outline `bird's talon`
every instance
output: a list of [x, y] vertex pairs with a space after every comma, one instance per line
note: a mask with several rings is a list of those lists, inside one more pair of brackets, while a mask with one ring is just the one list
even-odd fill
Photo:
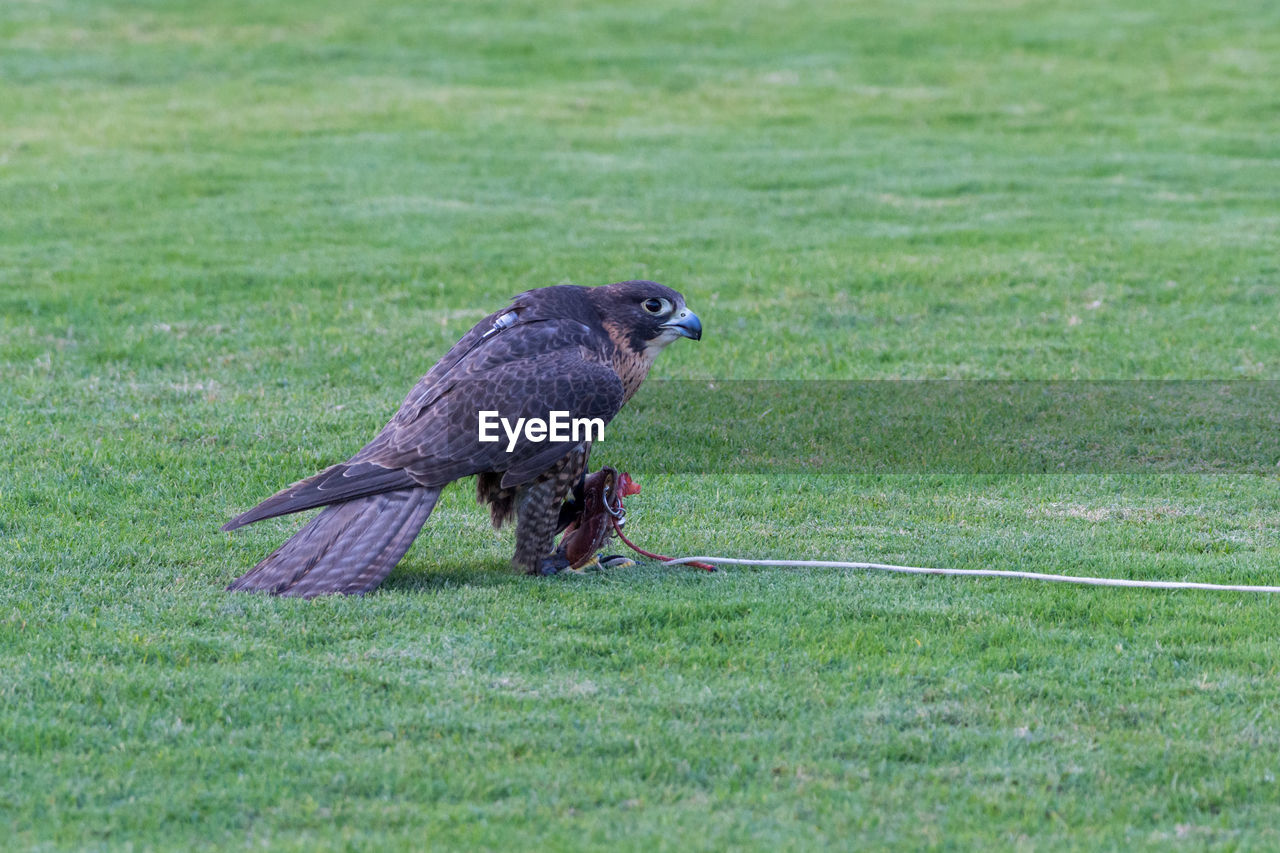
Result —
[[597, 557], [594, 556], [579, 568], [580, 573], [585, 573], [589, 571], [601, 571], [603, 567]]
[[536, 572], [539, 576], [549, 576], [557, 574], [562, 571], [570, 568], [570, 562], [565, 558], [557, 554], [553, 554], [543, 558]]

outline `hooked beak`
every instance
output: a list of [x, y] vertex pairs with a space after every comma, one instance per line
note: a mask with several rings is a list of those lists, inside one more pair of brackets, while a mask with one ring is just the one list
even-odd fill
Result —
[[697, 315], [685, 308], [669, 322], [662, 324], [659, 328], [675, 330], [679, 335], [697, 341], [702, 337], [702, 326]]

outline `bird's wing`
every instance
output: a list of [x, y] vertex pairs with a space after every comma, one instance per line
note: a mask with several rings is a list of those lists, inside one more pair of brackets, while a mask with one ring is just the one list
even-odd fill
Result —
[[485, 471], [501, 472], [503, 486], [519, 485], [533, 479], [583, 441], [581, 436], [562, 441], [528, 441], [522, 432], [509, 452], [509, 438], [500, 426], [496, 443], [479, 441], [479, 412], [490, 411], [514, 425], [519, 418], [548, 418], [553, 411], [568, 412], [568, 418], [598, 418], [608, 424], [624, 403], [622, 383], [614, 369], [594, 357], [600, 345], [597, 333], [577, 320], [533, 319], [493, 330], [496, 314], [474, 327], [413, 389], [389, 424], [353, 458], [290, 486], [225, 525], [228, 530], [266, 518], [415, 486], [440, 487], [458, 478]]
[[464, 476], [485, 471], [502, 472], [502, 486], [520, 485], [536, 477], [573, 449], [591, 438], [582, 430], [565, 429], [566, 436], [559, 440], [530, 441], [522, 430], [512, 440], [502, 425], [488, 430], [497, 441], [480, 442], [480, 412], [488, 412], [491, 425], [503, 418], [512, 429], [523, 419], [548, 421], [558, 411], [566, 424], [575, 419], [598, 419], [606, 425], [620, 410], [623, 400], [622, 382], [611, 366], [585, 356], [580, 346], [574, 346], [526, 355], [513, 351], [514, 358], [495, 362], [486, 357], [483, 369], [450, 375], [446, 388], [429, 390], [430, 400], [424, 405], [411, 398], [382, 433], [351, 461], [405, 471], [419, 485], [438, 487]]

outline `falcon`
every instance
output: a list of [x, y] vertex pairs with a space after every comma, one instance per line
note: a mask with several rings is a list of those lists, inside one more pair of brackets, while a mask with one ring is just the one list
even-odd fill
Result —
[[572, 419], [598, 419], [606, 425], [639, 388], [659, 351], [680, 337], [701, 340], [701, 323], [678, 292], [652, 281], [629, 281], [594, 287], [565, 285], [529, 290], [473, 327], [419, 380], [388, 424], [353, 457], [288, 487], [222, 526], [228, 531], [271, 517], [324, 507], [316, 517], [228, 588], [308, 598], [328, 593], [361, 594], [376, 588], [404, 555], [433, 510], [445, 485], [476, 474], [478, 501], [488, 506], [494, 528], [516, 521], [515, 565], [532, 574], [552, 574], [569, 566], [569, 560], [553, 551], [555, 535], [569, 523], [562, 512], [565, 499], [585, 478], [591, 434], [526, 430], [510, 439], [481, 441], [481, 413], [495, 413], [510, 424], [567, 412]]

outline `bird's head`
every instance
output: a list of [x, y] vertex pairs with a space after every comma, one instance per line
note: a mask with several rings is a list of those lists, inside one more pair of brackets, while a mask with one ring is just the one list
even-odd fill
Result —
[[679, 292], [652, 281], [628, 281], [592, 288], [589, 292], [593, 303], [615, 339], [621, 336], [632, 351], [646, 353], [650, 358], [667, 345], [681, 337], [700, 340], [702, 332], [700, 320], [685, 304], [684, 298]]

